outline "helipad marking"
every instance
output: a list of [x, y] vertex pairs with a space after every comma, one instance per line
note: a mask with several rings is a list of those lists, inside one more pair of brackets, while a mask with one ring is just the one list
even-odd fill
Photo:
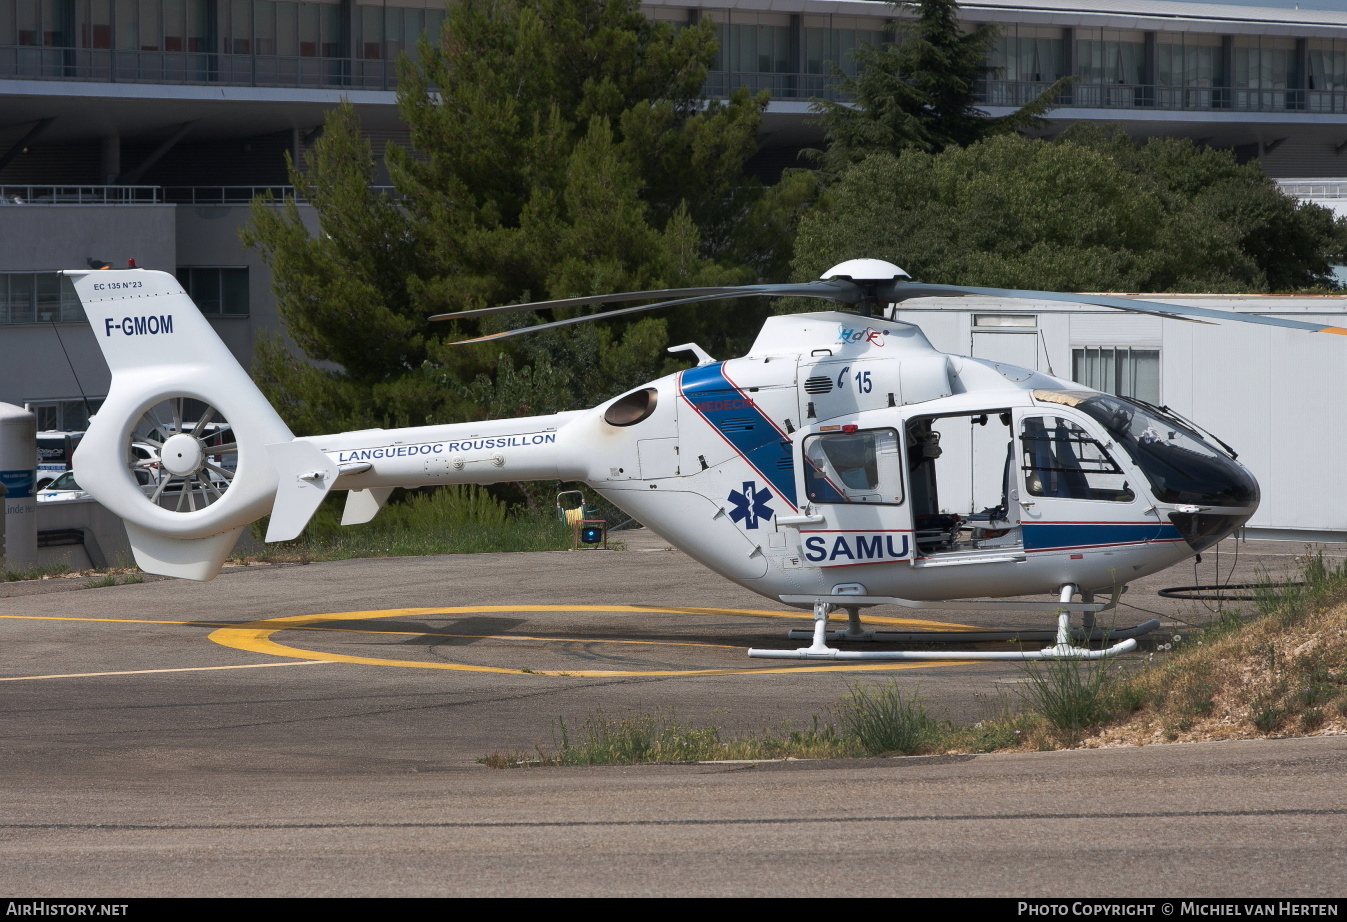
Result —
[[[315, 628], [321, 622], [369, 620], [391, 617], [509, 612], [588, 611], [687, 614], [734, 614], [755, 616], [801, 618], [800, 612], [783, 611], [606, 605], [490, 605], [426, 608], [409, 608], [303, 615], [257, 621], [213, 631], [208, 638], [224, 646], [267, 655], [356, 664], [490, 673], [585, 677], [701, 676], [745, 674], [888, 670], [962, 664], [971, 662], [955, 659], [940, 663], [871, 663], [691, 670], [540, 670], [356, 656], [297, 648], [281, 644], [271, 639], [277, 631], [299, 629], [380, 633], [361, 629]], [[895, 618], [869, 618], [876, 623], [932, 629], [975, 630], [969, 626]], [[585, 643], [635, 643], [656, 646], [665, 644], [653, 641], [607, 641], [585, 637]], [[552, 641], [557, 638], [529, 638]]]

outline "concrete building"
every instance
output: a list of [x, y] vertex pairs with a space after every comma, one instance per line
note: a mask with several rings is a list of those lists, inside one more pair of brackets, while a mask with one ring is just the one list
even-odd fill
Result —
[[[407, 137], [395, 109], [396, 59], [443, 20], [443, 0], [8, 0], [0, 5], [0, 401], [31, 406], [42, 429], [79, 429], [108, 386], [108, 375], [72, 295], [53, 272], [94, 262], [176, 271], [240, 360], [248, 362], [257, 332], [278, 327], [267, 267], [236, 238], [252, 197], [264, 189], [284, 193], [286, 153], [297, 158], [314, 143], [325, 112], [344, 98], [352, 101], [376, 147]], [[1305, 197], [1337, 203], [1347, 184], [1347, 9], [1300, 10], [1292, 0], [1258, 6], [1151, 0], [978, 0], [960, 8], [966, 23], [994, 22], [1003, 30], [992, 61], [998, 74], [981, 89], [987, 110], [998, 115], [1031, 98], [1062, 75], [1076, 75], [1045, 131], [1053, 134], [1074, 121], [1119, 122], [1136, 136], [1179, 135], [1253, 159]], [[833, 96], [832, 65], [852, 71], [851, 48], [890, 36], [891, 7], [871, 0], [645, 0], [648, 16], [681, 24], [708, 18], [716, 23], [722, 48], [706, 89], [714, 96], [743, 85], [772, 91], [757, 164], [766, 173], [792, 163], [800, 147], [819, 142], [818, 128], [809, 122], [810, 99]], [[1180, 389], [1185, 376], [1217, 380], [1204, 364], [1228, 362], [1229, 352], [1184, 346], [1183, 334], [1151, 330], [1149, 321], [1044, 309], [1034, 327], [1059, 374], [1086, 349], [1135, 369], [1157, 368], [1155, 397], [1227, 434], [1200, 398]], [[974, 314], [1028, 314], [1006, 305], [1005, 310], [962, 311], [964, 327], [932, 336], [941, 347], [965, 352], [990, 342], [1023, 346], [1018, 340], [986, 340]], [[1267, 528], [1347, 532], [1347, 514], [1275, 513], [1269, 505], [1260, 517]], [[1312, 310], [1341, 315], [1347, 301], [1319, 301]], [[1305, 386], [1320, 396], [1336, 384], [1316, 379]], [[1256, 338], [1239, 353], [1254, 361]], [[1052, 332], [1069, 313], [1068, 335]], [[1100, 323], [1098, 335], [1076, 334]], [[1296, 476], [1320, 478], [1318, 467]]]

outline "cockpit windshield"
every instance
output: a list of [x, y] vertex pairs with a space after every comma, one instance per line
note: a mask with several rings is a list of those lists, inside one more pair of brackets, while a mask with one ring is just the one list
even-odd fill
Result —
[[1256, 505], [1260, 499], [1257, 483], [1244, 467], [1183, 424], [1124, 398], [1087, 391], [1059, 391], [1035, 390], [1034, 396], [1037, 401], [1070, 406], [1085, 413], [1101, 425], [1115, 442], [1120, 445], [1148, 480], [1156, 499], [1162, 502], [1241, 507]]

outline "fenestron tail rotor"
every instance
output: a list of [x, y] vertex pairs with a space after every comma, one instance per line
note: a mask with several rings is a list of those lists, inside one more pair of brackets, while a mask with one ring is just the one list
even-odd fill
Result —
[[[194, 512], [222, 499], [235, 478], [235, 466], [229, 462], [237, 457], [238, 447], [231, 424], [215, 407], [207, 405], [199, 412], [188, 413], [187, 407], [201, 404], [186, 395], [167, 396], [147, 409], [131, 431], [128, 463], [151, 503], [178, 513]], [[136, 443], [141, 443], [143, 451], [136, 452]]]

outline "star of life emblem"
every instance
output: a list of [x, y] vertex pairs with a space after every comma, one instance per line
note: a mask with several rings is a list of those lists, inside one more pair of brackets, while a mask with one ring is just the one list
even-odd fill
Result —
[[732, 490], [726, 498], [734, 507], [729, 514], [732, 521], [743, 522], [744, 529], [758, 529], [760, 521], [770, 520], [775, 511], [767, 504], [772, 497], [769, 489], [757, 489], [755, 481], [743, 482], [742, 490]]

